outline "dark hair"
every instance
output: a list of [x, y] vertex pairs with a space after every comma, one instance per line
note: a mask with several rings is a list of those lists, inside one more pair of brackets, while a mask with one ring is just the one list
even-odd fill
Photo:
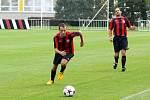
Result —
[[61, 26], [62, 28], [63, 26], [63, 28], [67, 26], [63, 23], [60, 23], [59, 26], [59, 30]]

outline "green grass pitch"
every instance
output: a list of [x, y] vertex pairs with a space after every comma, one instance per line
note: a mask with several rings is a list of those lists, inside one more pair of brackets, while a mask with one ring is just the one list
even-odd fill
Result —
[[[133, 96], [135, 94], [145, 90], [150, 89], [150, 33], [146, 32], [130, 31], [128, 41], [129, 39], [129, 48], [130, 48], [127, 52], [127, 68], [126, 72], [122, 73], [121, 70], [121, 63], [119, 58], [119, 66], [116, 71], [112, 69], [113, 59], [113, 49], [112, 45], [108, 40], [106, 31], [83, 31], [85, 43], [84, 47], [80, 49], [79, 42], [79, 38], [74, 38], [75, 46], [75, 55], [72, 60], [68, 63], [67, 70], [66, 68], [64, 79], [60, 81], [56, 79], [54, 86], [47, 86], [46, 83], [49, 78], [49, 71], [52, 65], [53, 58], [54, 54], [53, 43], [53, 37], [57, 31], [55, 30], [0, 30], [0, 100], [119, 100], [123, 99], [128, 96], [132, 96], [126, 100], [150, 100], [150, 91], [144, 92], [140, 94]], [[74, 97], [63, 97], [63, 88], [67, 85], [71, 85], [75, 87], [76, 93]], [[60, 69], [60, 65], [57, 71], [57, 73]]]

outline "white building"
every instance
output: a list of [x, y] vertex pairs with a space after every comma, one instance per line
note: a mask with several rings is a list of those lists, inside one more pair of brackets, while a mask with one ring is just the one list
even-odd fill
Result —
[[15, 18], [20, 19], [32, 17], [41, 17], [41, 15], [42, 13], [42, 17], [54, 17], [55, 13], [54, 8], [56, 0], [0, 0], [0, 18], [8, 19]]

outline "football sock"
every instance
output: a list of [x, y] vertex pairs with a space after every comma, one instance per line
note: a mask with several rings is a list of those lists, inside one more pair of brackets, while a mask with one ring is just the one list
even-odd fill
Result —
[[61, 66], [61, 68], [60, 72], [64, 72], [64, 71], [66, 68], [66, 66]]
[[116, 65], [118, 62], [119, 57], [117, 56], [115, 56], [114, 58], [115, 60]]
[[51, 70], [51, 80], [54, 81], [56, 73], [56, 71]]
[[124, 68], [126, 63], [126, 56], [122, 56], [122, 68]]

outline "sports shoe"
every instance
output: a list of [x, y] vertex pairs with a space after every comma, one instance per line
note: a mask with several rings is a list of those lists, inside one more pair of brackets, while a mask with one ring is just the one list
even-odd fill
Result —
[[118, 68], [117, 67], [117, 63], [114, 63], [113, 66], [114, 69]]
[[50, 85], [54, 84], [54, 81], [50, 80], [49, 79], [47, 83], [45, 84]]
[[62, 80], [64, 76], [63, 72], [60, 72], [58, 75], [58, 80]]
[[126, 68], [124, 67], [122, 67], [122, 72], [125, 72]]

